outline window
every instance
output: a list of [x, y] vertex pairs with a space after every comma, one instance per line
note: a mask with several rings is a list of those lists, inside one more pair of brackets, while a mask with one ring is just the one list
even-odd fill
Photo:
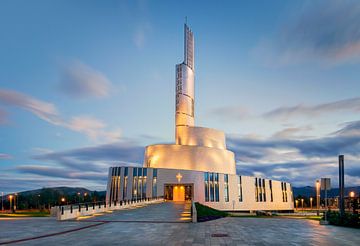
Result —
[[215, 192], [215, 201], [218, 202], [219, 202], [219, 175], [218, 173], [214, 173], [214, 177], [215, 181], [214, 180]]
[[283, 202], [287, 202], [287, 189], [286, 184], [285, 182], [281, 182], [282, 194]]
[[132, 198], [135, 199], [137, 198], [138, 191], [137, 187], [138, 183], [137, 178], [138, 180], [137, 175], [137, 168], [133, 168], [133, 185], [132, 190], [133, 190], [132, 194]]
[[153, 169], [153, 174], [152, 189], [152, 197], [157, 197], [157, 169]]
[[271, 200], [269, 201], [273, 202], [273, 193], [272, 184], [272, 180], [269, 180], [270, 194], [270, 198]]
[[205, 198], [205, 202], [219, 202], [219, 174], [217, 173], [211, 173], [205, 172], [204, 174], [204, 178]]
[[143, 173], [142, 188], [142, 198], [146, 198], [147, 182], [147, 168], [143, 168]]
[[123, 194], [123, 200], [125, 200], [127, 195], [127, 191], [128, 175], [128, 167], [125, 167], [124, 172], [124, 179]]
[[261, 183], [262, 179], [260, 177], [258, 180], [259, 197], [259, 201], [262, 202], [263, 201], [262, 197], [263, 199], [262, 192], [262, 184], [261, 186], [262, 181]]
[[210, 201], [213, 202], [214, 202], [214, 174], [212, 173], [210, 173], [209, 176], [210, 192]]
[[225, 202], [229, 202], [229, 193], [228, 178], [228, 174], [224, 174], [224, 194]]
[[266, 202], [266, 192], [265, 183], [265, 179], [262, 180], [263, 190], [263, 201]]
[[260, 201], [258, 199], [258, 182], [256, 177], [255, 180], [255, 198], [256, 202]]
[[242, 180], [241, 176], [236, 177], [238, 178], [238, 196], [239, 202], [242, 202], [243, 201], [242, 192]]
[[204, 174], [205, 193], [205, 202], [208, 202], [209, 200], [209, 174], [210, 173], [206, 172]]

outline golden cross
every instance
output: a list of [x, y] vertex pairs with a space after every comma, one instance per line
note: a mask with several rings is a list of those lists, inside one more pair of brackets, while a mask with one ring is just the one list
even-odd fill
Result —
[[182, 178], [182, 176], [179, 172], [176, 176], [176, 179], [177, 177], [179, 184]]

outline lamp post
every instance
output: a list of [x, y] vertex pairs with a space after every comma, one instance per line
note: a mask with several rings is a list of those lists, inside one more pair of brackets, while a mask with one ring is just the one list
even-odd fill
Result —
[[319, 209], [320, 211], [320, 181], [318, 180], [316, 180], [316, 197], [317, 211], [317, 215], [318, 217], [320, 213]]
[[313, 199], [314, 198], [310, 197], [310, 208], [312, 212], [312, 203]]
[[78, 203], [80, 203], [80, 197], [81, 193], [79, 192], [77, 193], [78, 197]]
[[302, 205], [302, 211], [304, 211], [304, 205], [303, 207], [304, 202], [304, 199], [302, 197], [301, 201]]
[[12, 211], [12, 201], [13, 195], [9, 195], [10, 205], [10, 211]]
[[298, 202], [300, 201], [297, 200], [295, 201], [296, 205], [296, 210], [298, 210]]

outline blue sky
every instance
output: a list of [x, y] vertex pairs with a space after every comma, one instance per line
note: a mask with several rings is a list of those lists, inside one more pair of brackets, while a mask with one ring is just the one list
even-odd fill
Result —
[[155, 143], [170, 143], [174, 141], [174, 90], [175, 64], [183, 60], [183, 25], [185, 15], [195, 35], [196, 89], [196, 124], [225, 131], [228, 138], [228, 148], [236, 153], [238, 173], [291, 181], [295, 186], [312, 185], [318, 177], [330, 177], [337, 183], [337, 154], [346, 154], [346, 185], [360, 185], [360, 80], [360, 3], [356, 1], [46, 1], [34, 0], [30, 1], [2, 0], [0, 7], [0, 191], [9, 192], [49, 186], [80, 186], [100, 190], [105, 189], [107, 168], [116, 164], [138, 165], [142, 163], [144, 146]]

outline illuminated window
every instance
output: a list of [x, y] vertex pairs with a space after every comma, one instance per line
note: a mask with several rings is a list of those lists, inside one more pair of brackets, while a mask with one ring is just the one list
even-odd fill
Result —
[[242, 180], [241, 176], [237, 176], [238, 180], [238, 196], [239, 202], [242, 202], [243, 201], [242, 192]]
[[124, 172], [124, 178], [123, 193], [123, 200], [125, 200], [127, 196], [127, 191], [128, 175], [128, 167], [125, 167]]
[[255, 180], [255, 199], [257, 203], [259, 201], [258, 196], [258, 182], [256, 177]]
[[273, 201], [273, 193], [272, 184], [272, 180], [269, 180], [270, 194], [270, 198], [272, 203]]
[[228, 178], [228, 174], [224, 174], [224, 194], [225, 202], [229, 202], [229, 193]]
[[209, 200], [209, 173], [205, 172], [204, 175], [205, 192], [205, 201], [208, 202]]
[[157, 169], [153, 169], [153, 175], [152, 190], [152, 197], [157, 197]]
[[263, 190], [263, 201], [266, 202], [266, 190], [265, 183], [265, 179], [262, 180]]
[[214, 173], [214, 178], [215, 182], [214, 180], [215, 192], [215, 201], [218, 202], [219, 202], [219, 175], [218, 173]]
[[133, 199], [136, 199], [137, 197], [138, 192], [137, 185], [138, 185], [137, 178], [137, 168], [133, 168], [133, 185], [132, 190], [133, 190], [132, 194]]
[[213, 202], [214, 202], [214, 177], [213, 173], [209, 173], [209, 177], [210, 191], [210, 201]]
[[142, 198], [146, 198], [147, 181], [147, 168], [143, 168], [143, 173], [142, 188]]

